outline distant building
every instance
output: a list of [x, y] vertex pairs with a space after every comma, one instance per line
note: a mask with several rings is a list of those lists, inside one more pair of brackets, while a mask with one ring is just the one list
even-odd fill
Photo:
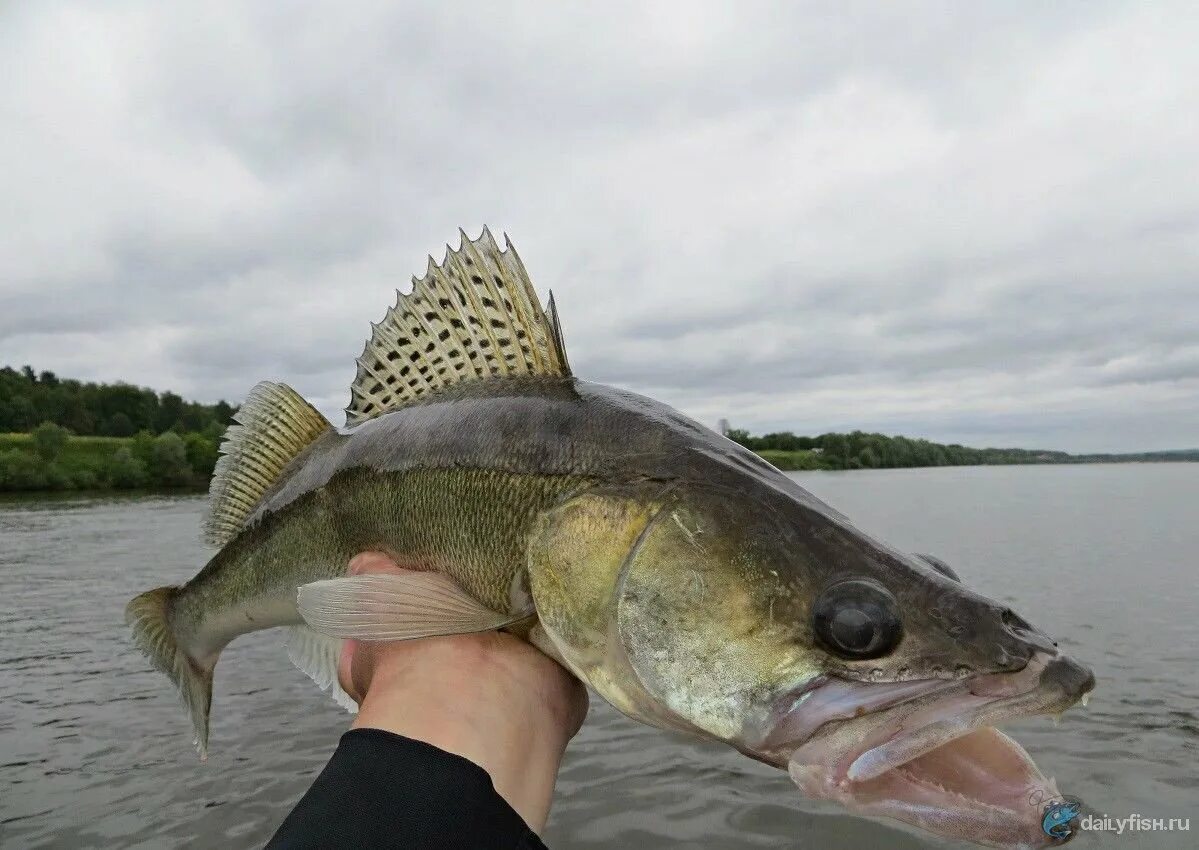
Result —
[[721, 418], [718, 422], [716, 431], [726, 437], [730, 429], [729, 421], [725, 418]]

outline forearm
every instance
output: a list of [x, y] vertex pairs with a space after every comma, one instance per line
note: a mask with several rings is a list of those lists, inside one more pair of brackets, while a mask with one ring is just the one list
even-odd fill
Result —
[[345, 734], [331, 760], [267, 845], [268, 850], [322, 850], [329, 847], [370, 847], [374, 850], [434, 847], [444, 850], [545, 850], [544, 844], [504, 799], [496, 792], [486, 772], [473, 763], [421, 742], [376, 729], [355, 729]]
[[[359, 714], [324, 771], [282, 826], [269, 846], [294, 850], [330, 846], [477, 848], [545, 848], [534, 832], [544, 828], [562, 752], [585, 718], [588, 700], [582, 684], [546, 655], [511, 634], [483, 632], [396, 642], [343, 641], [338, 673], [339, 684], [359, 706]], [[404, 572], [382, 553], [361, 553], [348, 565], [349, 574]]]
[[460, 650], [455, 664], [441, 667], [397, 668], [375, 677], [352, 727], [381, 729], [424, 742], [467, 759], [489, 773], [496, 790], [534, 831], [541, 832], [547, 819], [560, 759], [568, 739], [568, 727], [550, 714], [553, 701], [536, 692], [537, 686], [505, 675], [493, 667], [506, 661], [483, 649], [474, 663], [462, 663]]

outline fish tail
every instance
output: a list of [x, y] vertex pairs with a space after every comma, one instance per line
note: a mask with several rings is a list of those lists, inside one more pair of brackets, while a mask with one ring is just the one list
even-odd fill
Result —
[[147, 657], [155, 668], [165, 673], [176, 686], [193, 724], [195, 735], [194, 743], [202, 761], [206, 759], [210, 707], [215, 656], [207, 665], [191, 657], [180, 645], [172, 625], [173, 601], [181, 588], [168, 586], [145, 592], [131, 600], [126, 607], [125, 622], [131, 626], [135, 643]]

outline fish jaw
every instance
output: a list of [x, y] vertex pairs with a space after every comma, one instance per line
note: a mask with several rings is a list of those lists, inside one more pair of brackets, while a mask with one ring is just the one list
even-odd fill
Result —
[[939, 835], [1004, 848], [1043, 847], [1062, 843], [1042, 830], [1042, 803], [1061, 798], [1054, 781], [1045, 777], [1020, 745], [993, 727], [1000, 722], [1037, 714], [1061, 713], [1095, 687], [1092, 672], [1066, 657], [1041, 651], [1020, 672], [984, 675], [962, 680], [931, 680], [871, 684], [832, 678], [807, 684], [799, 693], [783, 701], [773, 717], [773, 726], [749, 753], [786, 769], [798, 787], [808, 797], [838, 802], [858, 814], [897, 819]]
[[838, 802], [857, 814], [895, 819], [944, 837], [967, 840], [1000, 848], [1034, 848], [1061, 844], [1041, 830], [1041, 804], [1061, 797], [1054, 780], [1046, 778], [1019, 744], [993, 727], [978, 728], [871, 779], [860, 781], [836, 781], [823, 767], [795, 759], [788, 764], [788, 774], [806, 796]]

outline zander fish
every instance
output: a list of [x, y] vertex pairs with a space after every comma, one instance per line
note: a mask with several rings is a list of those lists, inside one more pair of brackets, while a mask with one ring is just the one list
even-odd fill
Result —
[[[1061, 797], [1020, 746], [993, 727], [1012, 718], [1065, 711], [1094, 687], [1093, 675], [1012, 610], [963, 586], [950, 568], [934, 558], [904, 554], [860, 532], [848, 519], [747, 450], [651, 399], [572, 377], [553, 300], [544, 312], [519, 258], [484, 231], [428, 270], [384, 317], [360, 356], [345, 428], [336, 428], [287, 385], [263, 382], [250, 393], [225, 439], [211, 488], [207, 540], [220, 550], [187, 585], [150, 590], [131, 601], [126, 612], [138, 646], [177, 686], [189, 711], [201, 755], [206, 752], [213, 671], [222, 648], [241, 633], [287, 626], [292, 660], [346, 707], [354, 707], [336, 683], [340, 640], [394, 640], [504, 628], [555, 658], [622, 713], [648, 724], [726, 742], [751, 757], [787, 770], [807, 796], [837, 801], [862, 814], [890, 816], [941, 835], [1006, 847], [1051, 845], [1037, 802]], [[345, 576], [346, 562], [362, 551], [383, 551], [414, 572], [404, 576]]]

